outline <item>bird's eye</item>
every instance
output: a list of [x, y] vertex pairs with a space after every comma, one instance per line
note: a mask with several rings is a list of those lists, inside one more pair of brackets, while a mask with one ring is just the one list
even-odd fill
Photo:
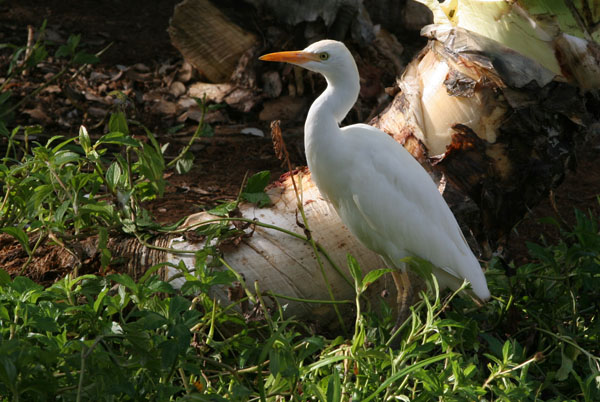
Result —
[[329, 59], [329, 54], [327, 52], [323, 52], [319, 54], [319, 57], [321, 61], [324, 61]]

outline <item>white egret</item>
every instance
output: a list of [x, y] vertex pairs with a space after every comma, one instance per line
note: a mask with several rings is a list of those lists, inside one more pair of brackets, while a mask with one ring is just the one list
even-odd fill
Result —
[[418, 256], [435, 264], [434, 273], [441, 287], [458, 288], [466, 278], [471, 284], [473, 293], [481, 300], [487, 300], [490, 296], [485, 277], [478, 261], [470, 249], [454, 216], [429, 175], [405, 148], [379, 129], [363, 124], [356, 124], [340, 128], [339, 124], [351, 109], [359, 95], [359, 73], [353, 57], [343, 43], [330, 40], [321, 40], [300, 51], [277, 52], [261, 56], [260, 60], [290, 63], [324, 75], [328, 87], [313, 103], [308, 113], [305, 125], [305, 152], [312, 178], [324, 197], [329, 200], [342, 220], [356, 237], [368, 248], [382, 256], [386, 264], [399, 270], [392, 274], [398, 291], [399, 319], [405, 319], [407, 310], [407, 300], [411, 290], [405, 266], [401, 261], [406, 256]]

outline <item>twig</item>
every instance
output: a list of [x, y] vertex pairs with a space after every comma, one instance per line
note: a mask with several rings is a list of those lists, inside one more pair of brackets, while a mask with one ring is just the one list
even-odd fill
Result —
[[[34, 37], [34, 28], [31, 24], [27, 26], [28, 31], [28, 35], [26, 48], [24, 57], [22, 61], [19, 65], [19, 68], [25, 65], [30, 57], [32, 53], [34, 44], [33, 45]], [[20, 73], [24, 76], [28, 75], [27, 74], [27, 69], [23, 69], [22, 73]]]
[[[307, 218], [303, 206], [302, 189], [299, 191], [295, 181], [295, 176], [291, 164], [288, 152], [283, 139], [279, 120], [276, 120], [271, 123], [271, 133], [273, 140], [274, 147], [277, 157], [281, 160], [283, 157], [287, 164], [297, 201], [297, 207], [301, 214], [304, 226], [304, 230], [308, 241], [312, 247], [329, 294], [332, 301], [335, 301], [335, 297], [331, 285], [329, 281], [316, 243], [311, 234]], [[344, 333], [348, 333], [337, 304], [333, 304], [333, 306]]]

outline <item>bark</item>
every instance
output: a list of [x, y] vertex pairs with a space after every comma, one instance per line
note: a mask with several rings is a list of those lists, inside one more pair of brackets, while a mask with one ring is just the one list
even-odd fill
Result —
[[391, 135], [402, 144], [443, 184], [440, 188], [461, 223], [470, 228], [486, 256], [505, 240], [513, 226], [535, 205], [562, 181], [567, 168], [573, 167], [576, 142], [584, 142], [585, 124], [590, 118], [578, 88], [527, 57], [511, 50], [494, 41], [464, 29], [443, 27], [431, 25], [422, 31], [430, 40], [427, 46], [411, 63], [398, 83], [401, 90], [387, 109], [371, 122]]

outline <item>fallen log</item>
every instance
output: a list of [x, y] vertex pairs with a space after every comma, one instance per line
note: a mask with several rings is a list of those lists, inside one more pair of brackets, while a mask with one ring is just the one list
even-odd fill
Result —
[[[355, 300], [354, 282], [347, 269], [347, 254], [351, 253], [362, 267], [364, 275], [371, 270], [385, 267], [380, 257], [360, 244], [343, 224], [330, 204], [322, 198], [318, 190], [311, 180], [307, 169], [294, 176], [302, 193], [302, 203], [309, 226], [310, 235], [327, 254], [319, 253], [320, 263], [309, 242], [290, 235], [284, 231], [305, 235], [299, 216], [296, 195], [289, 175], [272, 185], [267, 193], [273, 204], [263, 208], [245, 203], [239, 205], [240, 217], [276, 227], [282, 230], [256, 225], [244, 229], [248, 235], [241, 237], [235, 245], [221, 248], [223, 260], [243, 278], [249, 289], [253, 289], [255, 283], [263, 294], [270, 294], [269, 307], [274, 307], [275, 295], [283, 295], [277, 301], [286, 307], [285, 314], [316, 323], [322, 327], [337, 326], [333, 304], [323, 303], [303, 302], [296, 299], [332, 301], [332, 297], [336, 300]], [[364, 299], [373, 304], [386, 302], [391, 309], [395, 309], [396, 291], [389, 273], [369, 286]], [[219, 218], [206, 212], [189, 216], [181, 227], [191, 229]], [[197, 251], [201, 246], [181, 236], [170, 240], [170, 247], [178, 251]], [[168, 254], [167, 261], [175, 266], [182, 261], [192, 272], [196, 262], [195, 255], [183, 255], [175, 252]], [[212, 295], [224, 304], [230, 303], [228, 287], [215, 287]], [[352, 320], [354, 307], [352, 303], [337, 305], [345, 319]], [[164, 272], [167, 278], [177, 275], [179, 270], [167, 267]], [[186, 282], [183, 278], [173, 279], [173, 285], [181, 286]]]

